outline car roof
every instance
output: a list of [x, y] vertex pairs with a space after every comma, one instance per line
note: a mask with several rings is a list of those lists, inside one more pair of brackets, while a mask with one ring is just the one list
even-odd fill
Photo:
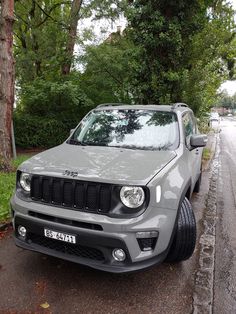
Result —
[[122, 110], [120, 109], [126, 110], [130, 110], [134, 109], [139, 110], [145, 110], [165, 111], [169, 112], [178, 111], [182, 112], [187, 110], [188, 111], [192, 111], [186, 104], [182, 103], [176, 103], [168, 105], [158, 105], [154, 104], [142, 105], [141, 104], [135, 105], [124, 104], [116, 103], [105, 103], [107, 104], [102, 104], [97, 106], [95, 109], [96, 110], [109, 110], [113, 109]]

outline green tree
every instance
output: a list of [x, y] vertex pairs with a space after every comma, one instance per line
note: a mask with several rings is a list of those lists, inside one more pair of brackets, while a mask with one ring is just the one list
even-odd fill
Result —
[[227, 109], [235, 109], [236, 107], [236, 94], [232, 96], [231, 96], [226, 92], [228, 91], [224, 91], [219, 95], [217, 103], [218, 108], [219, 107], [223, 107]]
[[69, 5], [71, 1], [39, 0], [29, 0], [25, 1], [16, 1], [15, 10], [16, 21], [14, 27], [15, 45], [16, 72], [18, 83], [20, 86], [25, 83], [31, 82], [38, 77], [41, 77], [45, 79], [51, 79], [60, 74], [62, 64], [64, 57], [64, 53], [63, 48], [66, 44], [67, 34], [68, 30], [67, 25], [70, 9]]
[[227, 64], [226, 59], [233, 60], [235, 42], [233, 46], [235, 26], [233, 19], [233, 10], [221, 1], [172, 1], [135, 0], [127, 14], [131, 35], [135, 45], [140, 47], [135, 59], [136, 65], [136, 72], [133, 80], [136, 98], [140, 102], [162, 104], [179, 101], [186, 101], [196, 111], [203, 105], [211, 103], [211, 99], [216, 93], [221, 81], [225, 79], [227, 72]]
[[83, 90], [94, 103], [120, 102], [127, 103], [132, 103], [133, 94], [131, 88], [131, 79], [133, 70], [132, 55], [134, 48], [133, 43], [125, 36], [121, 35], [119, 31], [110, 35], [105, 42], [97, 46], [94, 45], [87, 47], [85, 55], [80, 60], [83, 64], [85, 69], [80, 79], [80, 85]]
[[[14, 31], [15, 35], [15, 52], [17, 75], [17, 83], [19, 87], [17, 109], [15, 113], [16, 133], [16, 139], [18, 144], [22, 146], [45, 146], [59, 143], [59, 137], [62, 141], [68, 133], [69, 129], [77, 124], [82, 116], [91, 108], [93, 102], [86, 96], [79, 84], [78, 77], [79, 75], [75, 69], [74, 46], [79, 39], [77, 35], [77, 27], [79, 19], [91, 16], [95, 16], [96, 10], [103, 9], [103, 15], [110, 11], [111, 0], [104, 1], [98, 0], [85, 1], [75, 0], [26, 0], [24, 1], [16, 0], [15, 16], [16, 20]], [[52, 136], [46, 130], [54, 130], [62, 135], [52, 137], [56, 140], [51, 142]], [[119, 10], [120, 9], [112, 10], [113, 17], [117, 14]], [[102, 17], [101, 10], [97, 18]], [[23, 130], [22, 125], [29, 126]], [[40, 128], [40, 125], [45, 125], [45, 127]], [[38, 132], [43, 129], [45, 132]], [[40, 133], [40, 136], [34, 137]]]
[[114, 2], [110, 0], [105, 1], [99, 0], [84, 1], [78, 0], [16, 0], [15, 11], [16, 22], [14, 26], [15, 44], [15, 53], [18, 84], [31, 81], [39, 77], [51, 80], [70, 73], [74, 65], [74, 49], [76, 42], [79, 42], [77, 31], [78, 21], [84, 18], [93, 16], [97, 18], [100, 18], [110, 13], [115, 16], [120, 13], [120, 9], [111, 10], [111, 4]]
[[219, 3], [219, 7], [217, 6], [208, 11], [208, 20], [201, 32], [195, 34], [189, 46], [187, 58], [187, 64], [188, 74], [186, 83], [183, 89], [183, 99], [192, 106], [195, 111], [209, 110], [217, 101], [217, 91], [222, 82], [231, 76], [235, 68], [229, 68], [228, 63], [229, 59], [233, 61], [236, 55], [235, 24], [233, 17], [233, 12], [231, 8], [227, 6], [221, 6]]

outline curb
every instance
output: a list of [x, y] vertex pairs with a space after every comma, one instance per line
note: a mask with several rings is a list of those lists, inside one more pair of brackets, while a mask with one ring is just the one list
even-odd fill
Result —
[[217, 195], [218, 166], [219, 154], [219, 135], [215, 134], [213, 144], [213, 152], [212, 157], [209, 161], [210, 169], [209, 189], [207, 194], [207, 198], [205, 202], [205, 206], [204, 210], [202, 224], [203, 222], [203, 231], [200, 237], [199, 243], [200, 247], [200, 253], [198, 263], [198, 267], [195, 273], [195, 282], [193, 298], [193, 314], [207, 313], [212, 314], [213, 312], [214, 284], [215, 260], [216, 223], [217, 219], [217, 207], [216, 203]]
[[208, 171], [210, 169], [211, 163], [215, 154], [216, 149], [216, 145], [218, 133], [212, 133], [212, 132], [208, 134], [208, 141], [206, 147], [207, 148], [210, 150], [210, 158], [204, 162], [203, 161], [202, 170], [204, 171]]

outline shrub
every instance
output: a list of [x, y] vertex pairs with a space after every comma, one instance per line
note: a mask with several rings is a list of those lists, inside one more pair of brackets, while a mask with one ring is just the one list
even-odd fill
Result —
[[30, 84], [27, 84], [23, 86], [20, 92], [20, 101], [14, 114], [14, 123], [15, 129], [16, 145], [24, 148], [35, 147], [39, 147], [48, 148], [60, 144], [68, 137], [70, 129], [74, 128], [85, 114], [93, 107], [93, 103], [84, 95], [79, 86], [73, 81], [48, 82], [41, 79], [38, 79]]
[[36, 80], [29, 84], [30, 83], [23, 85], [19, 94], [20, 100], [18, 105], [17, 110], [31, 115], [48, 117], [48, 116], [65, 118], [63, 117], [73, 117], [74, 114], [81, 116], [91, 108], [93, 104], [87, 97], [80, 88], [80, 86], [74, 81], [69, 81], [69, 80], [53, 82], [47, 81], [40, 79], [36, 79]]
[[16, 143], [16, 145], [20, 147], [26, 148], [33, 147], [42, 147], [47, 148], [55, 146], [63, 142], [69, 135], [69, 131], [77, 125], [79, 121], [74, 116], [73, 119], [61, 120], [54, 118], [48, 118], [36, 116], [31, 116], [28, 114], [15, 114], [14, 117]]

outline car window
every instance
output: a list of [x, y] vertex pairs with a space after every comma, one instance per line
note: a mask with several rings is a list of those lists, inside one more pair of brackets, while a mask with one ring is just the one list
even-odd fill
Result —
[[84, 120], [82, 122], [73, 135], [70, 142], [72, 144], [79, 143], [83, 145], [119, 147], [149, 150], [173, 150], [177, 148], [179, 144], [179, 131], [176, 113], [150, 110], [140, 110], [120, 109], [106, 110], [95, 110]]
[[212, 119], [215, 120], [213, 119], [218, 120], [219, 118], [219, 114], [216, 112], [212, 112], [210, 116], [210, 119]]
[[190, 142], [191, 135], [192, 135], [196, 133], [196, 124], [191, 114], [188, 112], [189, 113], [185, 113], [182, 118], [184, 127], [185, 135], [186, 146], [189, 148], [191, 147]]

